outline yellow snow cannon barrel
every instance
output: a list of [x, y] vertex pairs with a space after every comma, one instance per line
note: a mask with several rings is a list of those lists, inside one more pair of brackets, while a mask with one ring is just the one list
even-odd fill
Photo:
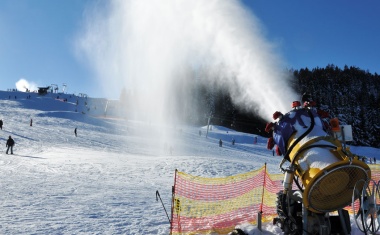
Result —
[[[304, 206], [309, 210], [317, 213], [334, 211], [341, 209], [350, 204], [352, 200], [353, 190], [355, 186], [361, 191], [365, 181], [369, 180], [371, 176], [370, 167], [356, 157], [347, 149], [343, 149], [340, 141], [331, 139], [327, 137], [319, 137], [308, 141], [297, 146], [289, 155], [292, 163], [296, 166], [296, 170], [295, 174], [299, 176], [304, 186], [303, 199]], [[331, 147], [324, 146], [326, 143], [330, 143]], [[360, 181], [360, 185], [356, 183]]]
[[285, 153], [284, 157], [291, 162], [295, 169], [295, 175], [299, 176], [303, 184], [303, 202], [305, 207], [309, 210], [317, 213], [330, 212], [338, 210], [343, 208], [351, 203], [354, 187], [362, 190], [364, 183], [369, 180], [371, 176], [371, 172], [369, 167], [350, 152], [348, 148], [344, 149], [340, 141], [327, 134], [325, 125], [315, 110], [308, 108], [299, 108], [291, 111], [287, 114], [283, 116], [274, 129], [274, 138], [277, 145], [281, 144], [281, 140], [277, 135], [287, 136], [283, 133], [290, 127], [282, 128], [291, 125], [292, 133], [287, 139], [282, 140], [285, 144], [284, 149]]

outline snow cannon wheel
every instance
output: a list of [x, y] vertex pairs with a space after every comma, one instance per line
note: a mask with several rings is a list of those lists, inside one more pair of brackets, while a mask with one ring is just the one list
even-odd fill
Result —
[[[377, 198], [380, 196], [379, 191], [379, 182], [377, 183], [372, 180], [368, 181], [361, 180], [357, 182], [354, 188], [352, 199], [352, 208], [354, 215], [354, 219], [359, 230], [364, 233], [375, 234], [380, 228], [380, 205], [377, 204]], [[361, 186], [364, 185], [364, 187]]]

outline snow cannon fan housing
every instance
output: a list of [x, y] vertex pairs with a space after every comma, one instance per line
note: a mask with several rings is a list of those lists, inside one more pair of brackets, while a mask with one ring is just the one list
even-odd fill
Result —
[[[295, 173], [303, 183], [303, 202], [305, 207], [309, 210], [318, 213], [335, 211], [344, 207], [350, 204], [352, 200], [352, 193], [355, 186], [361, 191], [365, 181], [369, 180], [371, 176], [370, 168], [365, 163], [361, 161], [347, 149], [343, 148], [341, 142], [328, 134], [330, 132], [328, 122], [321, 119], [314, 107], [301, 107], [299, 102], [293, 102], [291, 111], [284, 115], [280, 115], [276, 112], [273, 118], [279, 117], [279, 121], [275, 123], [268, 123], [267, 129], [273, 130], [273, 136], [268, 141], [268, 149], [272, 149], [276, 143], [276, 152], [283, 154], [285, 159], [289, 161], [295, 170]], [[360, 181], [362, 185], [356, 185]]]

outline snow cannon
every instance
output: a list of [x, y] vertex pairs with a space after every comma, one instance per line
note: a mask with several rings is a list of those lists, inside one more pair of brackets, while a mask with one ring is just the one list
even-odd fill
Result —
[[[337, 127], [331, 128], [327, 113], [317, 110], [313, 101], [308, 100], [303, 103], [303, 107], [299, 101], [292, 102], [292, 110], [285, 114], [276, 111], [272, 116], [278, 122], [268, 123], [266, 127], [266, 132], [272, 132], [272, 137], [268, 139], [267, 149], [275, 149], [277, 155], [283, 155], [283, 160], [279, 167], [285, 174], [283, 184], [284, 190], [278, 193], [277, 204], [277, 210], [279, 217], [274, 219], [275, 223], [279, 224], [286, 234], [301, 234], [306, 231], [310, 233], [329, 234], [333, 231], [331, 227], [332, 222], [326, 214], [335, 211], [340, 211], [339, 215], [349, 225], [348, 211], [341, 210], [353, 201], [353, 189], [362, 190], [365, 184], [371, 177], [370, 167], [353, 154], [339, 139], [335, 138], [334, 131], [340, 131]], [[290, 163], [287, 169], [283, 167], [286, 162]], [[338, 227], [350, 230], [345, 226]], [[337, 124], [335, 118], [333, 124]]]

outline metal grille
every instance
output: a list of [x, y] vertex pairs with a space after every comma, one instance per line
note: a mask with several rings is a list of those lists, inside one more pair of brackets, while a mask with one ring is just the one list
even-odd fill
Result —
[[[343, 166], [337, 167], [328, 171], [324, 171], [323, 175], [319, 177], [311, 187], [310, 192], [309, 190], [308, 200], [310, 207], [317, 211], [324, 212], [329, 212], [337, 210], [342, 208], [350, 204], [352, 200], [352, 195], [355, 184], [360, 180], [368, 180], [368, 175], [365, 169], [359, 166], [353, 165], [347, 165]], [[359, 186], [361, 191], [363, 185]]]

